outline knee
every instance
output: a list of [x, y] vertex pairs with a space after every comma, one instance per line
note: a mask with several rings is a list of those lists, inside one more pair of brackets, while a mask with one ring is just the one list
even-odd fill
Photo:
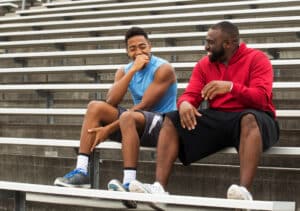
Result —
[[245, 130], [250, 131], [258, 130], [258, 126], [257, 121], [254, 115], [252, 114], [246, 114], [246, 115], [242, 117], [241, 122], [241, 130]]
[[134, 116], [134, 112], [132, 111], [126, 111], [122, 113], [119, 118], [120, 124], [127, 124], [134, 121], [135, 120]]
[[100, 111], [104, 111], [105, 106], [107, 106], [107, 103], [103, 102], [104, 101], [100, 101], [92, 100], [94, 101], [90, 101], [87, 106], [87, 114], [94, 115], [98, 115], [102, 112]]

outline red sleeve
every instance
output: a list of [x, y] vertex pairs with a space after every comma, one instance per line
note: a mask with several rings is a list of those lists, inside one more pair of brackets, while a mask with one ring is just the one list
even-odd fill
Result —
[[272, 66], [269, 60], [265, 54], [259, 51], [254, 57], [251, 66], [249, 76], [249, 82], [247, 86], [238, 83], [234, 83], [231, 93], [237, 99], [246, 107], [250, 107], [259, 109], [263, 109], [268, 107], [272, 100], [272, 93], [273, 73]]
[[204, 77], [203, 77], [205, 73], [202, 70], [201, 65], [201, 61], [199, 61], [195, 66], [192, 72], [192, 74], [189, 83], [184, 92], [179, 98], [177, 104], [178, 109], [180, 105], [183, 101], [187, 101], [197, 108], [198, 108], [203, 99], [201, 96], [201, 91], [203, 88], [205, 83]]

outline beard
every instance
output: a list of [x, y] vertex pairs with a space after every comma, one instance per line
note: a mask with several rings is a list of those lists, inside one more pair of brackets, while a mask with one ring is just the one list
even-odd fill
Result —
[[223, 45], [220, 50], [218, 50], [212, 51], [210, 55], [209, 54], [209, 58], [210, 62], [213, 62], [220, 61], [225, 54], [225, 48], [224, 50]]

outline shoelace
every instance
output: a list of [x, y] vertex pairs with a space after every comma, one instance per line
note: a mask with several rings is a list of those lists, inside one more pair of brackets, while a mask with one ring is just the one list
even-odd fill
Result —
[[151, 184], [144, 184], [145, 188], [146, 189], [151, 193], [165, 193], [165, 192], [159, 185]]
[[74, 170], [65, 175], [64, 177], [67, 178], [73, 177], [75, 175], [79, 173], [85, 175], [85, 176], [87, 175], [83, 172], [82, 171], [81, 169], [74, 169]]

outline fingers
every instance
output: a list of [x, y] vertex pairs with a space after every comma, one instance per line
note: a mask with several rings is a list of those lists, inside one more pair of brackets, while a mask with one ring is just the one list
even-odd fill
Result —
[[231, 91], [232, 83], [231, 81], [219, 81], [215, 80], [217, 81], [212, 81], [205, 85], [201, 92], [202, 98], [205, 100], [211, 100], [215, 98], [218, 94], [225, 94], [230, 92]]
[[142, 69], [145, 65], [149, 63], [150, 59], [148, 55], [142, 54], [141, 54], [137, 56], [134, 62], [134, 64], [136, 67], [136, 69], [137, 71]]
[[215, 83], [210, 83], [206, 85], [203, 89], [201, 95], [202, 93], [202, 98], [205, 98], [203, 99], [208, 100], [209, 98], [209, 100], [213, 99], [216, 94], [218, 88]]
[[196, 109], [194, 109], [194, 114], [199, 117], [202, 116], [200, 112], [199, 114], [199, 111]]
[[93, 144], [90, 150], [92, 153], [98, 144], [98, 141], [96, 140], [94, 140]]
[[95, 133], [94, 137], [92, 134], [93, 139], [92, 137], [93, 141], [93, 143], [90, 150], [92, 153], [94, 149], [95, 149], [99, 142], [98, 140], [97, 133], [96, 132], [100, 129], [98, 128], [90, 128], [92, 129], [88, 129], [88, 133]]
[[196, 117], [193, 110], [192, 109], [190, 110], [182, 115], [181, 114], [180, 120], [181, 118], [181, 125], [183, 128], [187, 128], [189, 130], [195, 129], [195, 127], [197, 123]]
[[96, 128], [92, 128], [88, 129], [88, 133], [91, 133], [99, 131], [101, 128], [102, 127], [98, 127]]

